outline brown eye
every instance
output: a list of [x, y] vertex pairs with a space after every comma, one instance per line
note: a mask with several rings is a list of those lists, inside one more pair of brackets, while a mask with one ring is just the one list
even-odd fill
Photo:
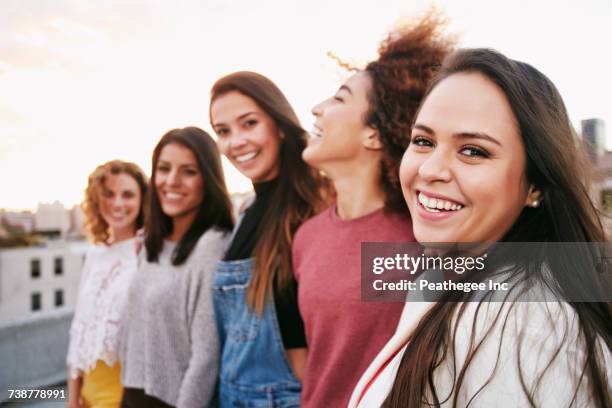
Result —
[[433, 147], [433, 143], [428, 139], [424, 137], [420, 136], [413, 136], [410, 141], [410, 145], [421, 147]]
[[254, 126], [258, 123], [256, 120], [252, 119], [247, 121], [244, 123], [245, 128], [250, 128]]
[[197, 169], [193, 168], [188, 168], [184, 170], [184, 174], [190, 176], [194, 176], [198, 174], [200, 172]]
[[220, 137], [224, 137], [228, 135], [229, 134], [229, 130], [225, 128], [219, 128], [214, 132]]
[[490, 154], [485, 150], [479, 147], [473, 146], [465, 146], [461, 149], [460, 154], [472, 158], [481, 157], [486, 158], [490, 157]]

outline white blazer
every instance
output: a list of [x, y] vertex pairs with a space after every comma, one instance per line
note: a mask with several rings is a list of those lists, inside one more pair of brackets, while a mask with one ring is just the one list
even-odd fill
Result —
[[[521, 375], [530, 388], [542, 374], [540, 386], [533, 393], [537, 406], [548, 407], [568, 407], [574, 395], [574, 391], [579, 388], [574, 401], [576, 406], [592, 406], [586, 375], [580, 380], [580, 374], [585, 360], [584, 345], [578, 331], [577, 316], [570, 304], [553, 302], [493, 303], [483, 304], [476, 323], [476, 345], [488, 327], [493, 329], [469, 365], [462, 385], [456, 396], [451, 392], [455, 383], [455, 374], [452, 368], [454, 360], [460, 370], [470, 349], [470, 339], [478, 302], [468, 304], [460, 320], [454, 319], [453, 325], [458, 324], [454, 353], [448, 353], [447, 360], [436, 370], [434, 378], [436, 390], [442, 402], [441, 407], [451, 406], [456, 398], [458, 406], [466, 406], [470, 400], [473, 407], [508, 407], [529, 406], [521, 381]], [[429, 302], [406, 303], [396, 332], [366, 370], [354, 389], [349, 404], [349, 408], [378, 408], [385, 400], [394, 382], [408, 338], [423, 317], [435, 303]], [[600, 341], [603, 358], [602, 362], [608, 377], [612, 379], [612, 355], [606, 345]], [[394, 353], [397, 353], [386, 367], [373, 379]], [[506, 317], [506, 324], [498, 324]], [[561, 341], [565, 333], [568, 341]], [[520, 360], [521, 372], [517, 367]], [[552, 358], [552, 364], [545, 369]]]
[[[422, 316], [436, 303], [432, 302], [416, 302], [414, 303], [406, 303], [403, 310], [395, 333], [379, 353], [368, 367], [356, 385], [349, 402], [349, 408], [380, 406], [391, 388], [392, 384], [387, 381], [378, 381], [370, 386], [367, 393], [361, 397], [367, 385], [373, 378], [383, 365], [399, 350], [405, 347], [408, 337], [416, 327], [420, 321]], [[398, 368], [389, 364], [388, 369]], [[401, 357], [402, 353], [398, 353], [396, 357]], [[386, 388], [386, 392], [382, 393], [383, 389]], [[387, 370], [387, 374], [393, 374]], [[382, 376], [378, 377], [382, 380]]]

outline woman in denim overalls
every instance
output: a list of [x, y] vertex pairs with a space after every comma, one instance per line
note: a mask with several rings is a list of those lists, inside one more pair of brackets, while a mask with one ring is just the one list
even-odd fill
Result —
[[300, 381], [306, 360], [306, 345], [303, 325], [297, 306], [297, 291], [291, 263], [291, 242], [297, 227], [323, 207], [320, 176], [306, 165], [301, 157], [307, 137], [289, 103], [281, 91], [267, 78], [253, 72], [238, 72], [219, 79], [212, 88], [210, 109], [210, 121], [217, 135], [220, 150], [242, 174], [251, 179], [254, 185], [255, 197], [241, 214], [225, 257], [219, 264], [213, 285], [215, 313], [221, 344], [220, 389], [220, 407], [299, 407], [301, 387]]

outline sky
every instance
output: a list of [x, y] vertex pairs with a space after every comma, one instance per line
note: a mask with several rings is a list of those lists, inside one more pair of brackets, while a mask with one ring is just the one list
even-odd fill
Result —
[[[136, 162], [150, 175], [151, 152], [158, 139], [169, 129], [193, 125], [212, 133], [207, 117], [210, 86], [221, 76], [239, 70], [253, 70], [268, 76], [284, 91], [306, 129], [312, 128], [311, 107], [334, 92], [348, 75], [326, 55], [330, 51], [349, 62], [360, 65], [376, 57], [377, 47], [388, 31], [405, 19], [420, 15], [433, 4], [449, 18], [448, 32], [457, 35], [461, 47], [490, 47], [531, 64], [546, 74], [558, 86], [577, 129], [582, 119], [594, 117], [605, 119], [608, 135], [612, 135], [612, 52], [606, 39], [612, 38], [612, 0], [498, 1], [474, 0], [451, 1], [339, 0], [280, 1], [213, 0], [197, 1], [127, 0], [86, 2], [75, 0], [1, 0], [0, 11], [0, 208], [35, 209], [38, 202], [60, 201], [69, 207], [81, 201], [89, 173], [99, 164], [114, 158]], [[233, 192], [248, 191], [252, 185], [225, 160], [224, 166], [229, 189]]]

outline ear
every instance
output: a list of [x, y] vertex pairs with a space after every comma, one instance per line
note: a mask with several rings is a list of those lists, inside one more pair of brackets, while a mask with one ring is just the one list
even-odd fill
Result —
[[281, 130], [279, 128], [279, 136], [280, 140], [284, 140], [286, 136], [285, 137], [285, 133]]
[[384, 147], [380, 139], [378, 131], [369, 127], [367, 132], [362, 140], [362, 143], [365, 148], [369, 150], [380, 150]]
[[535, 208], [539, 207], [541, 201], [542, 195], [541, 191], [537, 189], [534, 185], [530, 185], [529, 191], [528, 191], [525, 203], [525, 206]]

